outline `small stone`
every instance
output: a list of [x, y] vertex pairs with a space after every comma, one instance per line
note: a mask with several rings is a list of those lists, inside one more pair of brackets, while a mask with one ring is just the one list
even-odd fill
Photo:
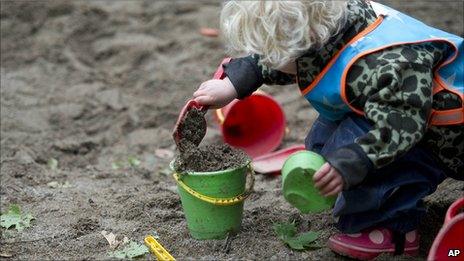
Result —
[[31, 157], [32, 152], [29, 150], [25, 148], [23, 148], [19, 150], [15, 153], [15, 158], [18, 159], [19, 163], [24, 164], [29, 164], [35, 162], [32, 156]]

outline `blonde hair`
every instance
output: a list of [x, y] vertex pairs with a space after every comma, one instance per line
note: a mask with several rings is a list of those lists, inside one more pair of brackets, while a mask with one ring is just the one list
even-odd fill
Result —
[[261, 63], [275, 69], [279, 68], [288, 62], [294, 60], [310, 48], [319, 48], [324, 45], [331, 36], [337, 33], [346, 20], [346, 1], [314, 0], [306, 1], [229, 1], [224, 4], [221, 13], [221, 29], [229, 53], [233, 55], [258, 54], [261, 58]]

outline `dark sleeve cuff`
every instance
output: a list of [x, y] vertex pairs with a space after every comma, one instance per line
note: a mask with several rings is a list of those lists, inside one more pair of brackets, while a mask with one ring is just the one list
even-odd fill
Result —
[[262, 74], [259, 69], [255, 59], [250, 56], [241, 58], [233, 59], [227, 64], [223, 65], [225, 73], [233, 85], [236, 90], [239, 99], [242, 99], [250, 95], [260, 87], [264, 82]]
[[342, 147], [328, 154], [325, 158], [329, 162], [331, 166], [338, 170], [338, 172], [342, 175], [344, 182], [344, 189], [349, 189], [355, 186], [363, 181], [367, 175], [368, 172], [373, 169], [373, 165], [362, 149], [358, 144], [353, 143]]

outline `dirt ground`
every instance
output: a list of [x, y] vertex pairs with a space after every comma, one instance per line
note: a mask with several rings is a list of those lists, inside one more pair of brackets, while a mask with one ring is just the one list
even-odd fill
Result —
[[[246, 202], [242, 232], [232, 240], [229, 251], [224, 250], [225, 241], [197, 241], [189, 237], [176, 188], [168, 167], [174, 148], [171, 131], [180, 108], [200, 83], [210, 77], [225, 54], [220, 39], [201, 36], [197, 31], [202, 26], [217, 27], [220, 4], [216, 2], [130, 1], [1, 1], [1, 211], [5, 213], [10, 203], [16, 203], [36, 218], [30, 227], [21, 232], [1, 229], [0, 253], [3, 258], [10, 255], [15, 259], [30, 260], [78, 260], [109, 259], [109, 246], [100, 232], [105, 230], [141, 243], [146, 234], [156, 234], [167, 249], [179, 260], [247, 259], [294, 260], [298, 259], [331, 260], [343, 259], [324, 248], [314, 251], [296, 252], [286, 247], [272, 232], [272, 223], [277, 221], [296, 220], [300, 231], [321, 230], [321, 245], [333, 231], [331, 218], [328, 212], [315, 215], [301, 215], [282, 198], [280, 177], [257, 176], [254, 195]], [[463, 1], [391, 1], [394, 6], [443, 29], [463, 35]], [[301, 143], [317, 114], [299, 95], [296, 86], [264, 88], [281, 102], [286, 112], [290, 131], [285, 138], [285, 145]], [[462, 194], [463, 183], [448, 179], [427, 202], [428, 211], [421, 253], [423, 259], [449, 204]], [[213, 119], [209, 114], [206, 142], [212, 143], [221, 139]], [[59, 162], [56, 169], [50, 168], [47, 162], [53, 158]], [[141, 161], [138, 167], [128, 167], [128, 159]], [[58, 187], [49, 184], [55, 181], [61, 184], [68, 182], [70, 186]], [[143, 259], [155, 259], [147, 254]]]

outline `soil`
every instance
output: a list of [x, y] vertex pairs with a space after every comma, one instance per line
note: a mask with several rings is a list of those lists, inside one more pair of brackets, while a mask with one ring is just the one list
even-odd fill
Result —
[[193, 108], [187, 112], [179, 125], [178, 129], [180, 138], [177, 149], [178, 149], [179, 153], [174, 162], [174, 169], [179, 172], [183, 173], [188, 172], [210, 172], [231, 169], [243, 166], [250, 161], [249, 157], [242, 151], [221, 142], [218, 144], [214, 144], [198, 147], [206, 133], [207, 127], [205, 117], [205, 111], [203, 111]]
[[[235, 260], [239, 259], [262, 260], [345, 260], [324, 247], [314, 251], [292, 251], [276, 238], [272, 230], [272, 222], [296, 220], [299, 231], [316, 230], [321, 231], [319, 242], [322, 246], [335, 229], [329, 212], [312, 215], [302, 215], [285, 201], [281, 193], [281, 176], [256, 175], [255, 191], [245, 202], [242, 230], [226, 247], [226, 241], [196, 241], [189, 236], [175, 184], [168, 166], [176, 150], [170, 135], [179, 111], [201, 82], [210, 78], [225, 54], [220, 39], [204, 37], [197, 32], [202, 27], [218, 28], [220, 4], [215, 1], [43, 1], [0, 1], [1, 35], [0, 52], [1, 104], [0, 209], [4, 213], [10, 204], [16, 203], [35, 217], [31, 227], [19, 232], [1, 229], [0, 256], [20, 260], [108, 260], [111, 249], [101, 233], [102, 229], [141, 243], [147, 234], [158, 235], [161, 243], [179, 260]], [[414, 1], [388, 1], [395, 7], [438, 27], [463, 36], [463, 1]], [[297, 86], [262, 88], [281, 103], [287, 115], [288, 132], [282, 146], [301, 143], [317, 114], [299, 94]], [[426, 201], [427, 214], [422, 227], [421, 255], [416, 260], [423, 260], [434, 236], [442, 224], [444, 214], [449, 204], [462, 195], [463, 182], [447, 179]], [[209, 114], [208, 129], [203, 143], [218, 144], [221, 140], [220, 132]], [[52, 157], [58, 161], [58, 168], [51, 168], [46, 164]], [[128, 164], [129, 157], [136, 157], [141, 164]], [[71, 186], [51, 186], [46, 184], [54, 181]], [[155, 260], [153, 256], [147, 255], [142, 259]]]
[[175, 160], [174, 167], [178, 172], [208, 172], [232, 169], [244, 166], [250, 161], [249, 157], [241, 150], [233, 148], [226, 144], [210, 144], [212, 145], [200, 146], [202, 147], [190, 146], [186, 147]]
[[207, 127], [206, 123], [205, 116], [206, 111], [202, 111], [195, 108], [192, 108], [187, 112], [179, 125], [178, 130], [180, 135], [180, 139], [178, 148], [181, 153], [185, 151], [187, 148], [191, 147], [190, 144], [197, 146], [200, 144], [206, 133]]

